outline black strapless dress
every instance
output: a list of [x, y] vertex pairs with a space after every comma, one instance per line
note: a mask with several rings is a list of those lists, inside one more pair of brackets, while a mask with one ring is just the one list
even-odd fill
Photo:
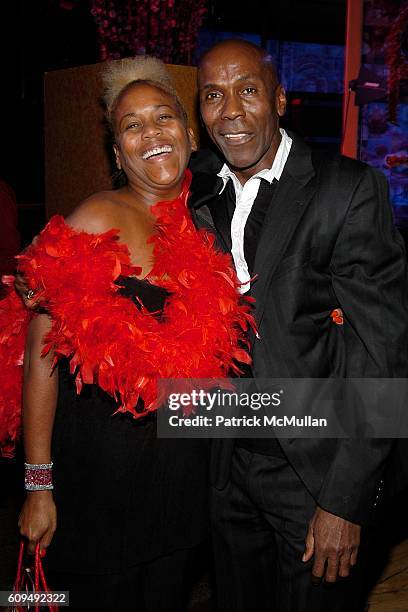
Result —
[[[136, 420], [129, 414], [113, 414], [116, 408], [114, 400], [96, 386], [86, 386], [78, 396], [66, 362], [59, 365], [59, 398], [53, 434], [52, 457], [54, 464], [54, 496], [57, 507], [57, 529], [47, 553], [47, 565], [53, 570], [80, 573], [103, 573], [122, 572], [128, 568], [184, 548], [192, 548], [208, 536], [208, 460], [209, 444], [207, 440], [182, 440], [160, 439], [156, 438], [156, 419], [154, 414]], [[123, 292], [138, 305], [137, 296], [150, 311], [161, 313], [167, 293], [161, 288], [144, 281], [128, 278], [123, 280]]]

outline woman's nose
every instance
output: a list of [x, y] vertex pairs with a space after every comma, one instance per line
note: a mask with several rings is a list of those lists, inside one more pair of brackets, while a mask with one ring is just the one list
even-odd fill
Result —
[[157, 124], [152, 122], [152, 123], [145, 124], [143, 128], [143, 138], [151, 138], [156, 136], [160, 134], [161, 132], [161, 128], [162, 127]]

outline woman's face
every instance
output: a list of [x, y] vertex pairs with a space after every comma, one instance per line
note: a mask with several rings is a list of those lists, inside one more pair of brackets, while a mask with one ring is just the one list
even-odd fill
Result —
[[113, 113], [113, 124], [116, 143], [114, 147], [117, 165], [125, 172], [130, 185], [139, 191], [162, 195], [180, 186], [194, 143], [193, 132], [186, 127], [176, 102], [173, 97], [153, 85], [145, 84], [136, 84], [131, 86], [120, 96]]

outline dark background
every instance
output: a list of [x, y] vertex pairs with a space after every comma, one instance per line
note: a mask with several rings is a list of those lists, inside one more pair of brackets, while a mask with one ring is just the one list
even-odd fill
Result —
[[[99, 62], [95, 25], [86, 0], [71, 2], [73, 9], [63, 9], [59, 0], [15, 0], [1, 5], [0, 40], [2, 142], [0, 164], [0, 174], [15, 190], [19, 206], [20, 228], [23, 244], [27, 244], [44, 224], [43, 103], [43, 75], [45, 71], [84, 64]], [[202, 28], [234, 33], [257, 33], [264, 39], [333, 44], [344, 44], [346, 0], [286, 0], [239, 2], [232, 0], [213, 0], [208, 3], [208, 12]], [[328, 94], [324, 96], [309, 94], [301, 110], [289, 104], [286, 124], [306, 136], [315, 132], [333, 134], [340, 142], [341, 132], [341, 96]], [[289, 100], [297, 94], [288, 92]]]

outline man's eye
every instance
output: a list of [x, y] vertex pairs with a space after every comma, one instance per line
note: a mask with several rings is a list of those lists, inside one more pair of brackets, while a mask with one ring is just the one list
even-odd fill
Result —
[[212, 100], [216, 99], [220, 97], [220, 94], [217, 92], [211, 92], [207, 94], [206, 97], [207, 100]]
[[126, 126], [126, 130], [132, 129], [136, 129], [140, 127], [140, 124], [136, 122], [132, 122]]
[[172, 119], [172, 115], [168, 114], [163, 114], [161, 115], [160, 115], [159, 119], [162, 120]]
[[252, 87], [246, 87], [243, 91], [244, 94], [252, 94], [257, 92], [256, 88]]

